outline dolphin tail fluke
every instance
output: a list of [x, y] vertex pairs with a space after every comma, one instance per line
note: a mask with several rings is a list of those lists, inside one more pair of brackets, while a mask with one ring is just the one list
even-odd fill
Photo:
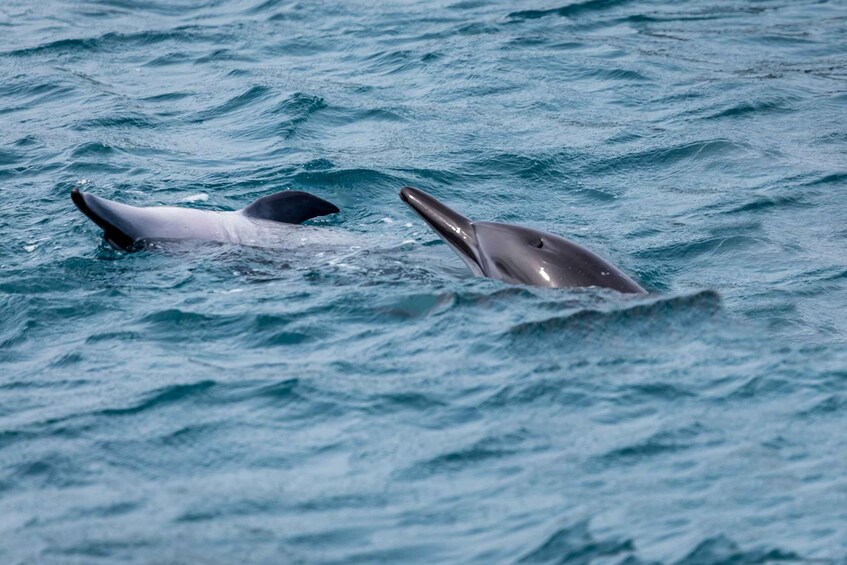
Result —
[[291, 224], [300, 224], [312, 218], [340, 212], [334, 204], [308, 193], [299, 191], [285, 191], [261, 198], [246, 207], [241, 211], [248, 217]]
[[132, 207], [114, 202], [74, 189], [70, 195], [73, 202], [87, 217], [104, 230], [104, 239], [116, 248], [128, 251], [133, 249], [136, 245], [137, 241], [133, 234], [136, 230], [129, 219], [122, 213], [122, 209]]

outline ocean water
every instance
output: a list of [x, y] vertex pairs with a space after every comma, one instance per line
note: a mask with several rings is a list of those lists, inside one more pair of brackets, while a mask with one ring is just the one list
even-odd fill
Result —
[[[847, 2], [802, 0], [630, 1], [622, 0], [294, 1], [274, 0], [4, 0], [0, 13], [0, 563], [677, 563], [847, 563]], [[127, 203], [229, 210], [280, 190], [306, 190], [337, 204], [343, 212], [310, 223], [340, 237], [337, 247], [285, 250], [196, 243], [154, 247], [130, 255], [112, 250], [69, 200], [73, 187]], [[420, 186], [474, 219], [524, 223], [569, 237], [610, 258], [652, 292], [638, 299], [594, 290], [543, 290], [472, 277], [457, 257], [397, 197], [402, 185]]]

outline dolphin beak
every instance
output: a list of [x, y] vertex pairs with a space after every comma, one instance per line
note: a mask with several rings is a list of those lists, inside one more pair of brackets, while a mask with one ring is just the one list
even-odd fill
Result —
[[452, 247], [467, 264], [475, 274], [482, 277], [483, 271], [478, 252], [478, 244], [473, 223], [471, 220], [455, 211], [423, 191], [412, 187], [403, 187], [400, 192], [400, 198], [413, 210], [447, 243]]

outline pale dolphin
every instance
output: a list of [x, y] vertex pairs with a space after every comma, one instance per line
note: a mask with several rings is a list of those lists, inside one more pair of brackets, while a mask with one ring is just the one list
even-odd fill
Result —
[[142, 243], [164, 240], [201, 240], [263, 246], [263, 240], [278, 234], [280, 225], [299, 224], [309, 219], [338, 212], [338, 208], [331, 203], [308, 193], [296, 191], [285, 191], [261, 198], [239, 211], [211, 211], [169, 206], [153, 207], [137, 207], [119, 203], [74, 189], [71, 194], [72, 202], [96, 224], [104, 230], [104, 238], [115, 248], [127, 251], [135, 249]]
[[554, 288], [595, 287], [609, 288], [624, 293], [646, 293], [641, 286], [609, 262], [574, 242], [558, 236], [526, 227], [508, 224], [472, 221], [451, 209], [430, 195], [416, 188], [404, 187], [399, 195], [464, 261], [476, 275], [502, 280], [506, 282]]

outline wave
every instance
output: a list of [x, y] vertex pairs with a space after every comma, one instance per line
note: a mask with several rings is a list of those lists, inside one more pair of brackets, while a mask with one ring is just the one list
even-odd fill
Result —
[[569, 18], [574, 18], [589, 14], [606, 11], [621, 6], [628, 4], [632, 0], [586, 0], [584, 1], [574, 2], [561, 7], [542, 10], [527, 10], [512, 12], [507, 17], [514, 20], [528, 20], [541, 18], [553, 15]]
[[519, 559], [518, 563], [576, 564], [587, 565], [599, 559], [616, 557], [622, 563], [638, 563], [633, 554], [635, 547], [633, 541], [628, 539], [620, 540], [612, 538], [598, 540], [589, 532], [588, 521], [582, 521], [573, 525], [559, 529], [552, 534], [540, 545]]
[[196, 399], [203, 396], [218, 384], [214, 381], [208, 380], [187, 384], [166, 386], [149, 394], [147, 398], [133, 405], [122, 408], [111, 408], [100, 410], [92, 415], [96, 416], [111, 417], [133, 415], [160, 408], [160, 407]]
[[214, 28], [199, 26], [179, 26], [172, 29], [164, 30], [152, 30], [130, 33], [109, 32], [99, 36], [84, 38], [69, 38], [51, 41], [32, 47], [0, 52], [0, 56], [13, 57], [30, 57], [38, 55], [71, 54], [90, 52], [98, 52], [125, 48], [132, 46], [147, 48], [152, 45], [168, 42], [185, 43], [191, 43], [201, 40], [207, 41], [224, 40], [226, 36], [213, 31]]
[[602, 310], [596, 309], [580, 309], [570, 313], [541, 320], [524, 322], [512, 326], [501, 335], [508, 340], [525, 343], [547, 336], [561, 336], [558, 340], [582, 334], [601, 333], [609, 331], [624, 331], [629, 326], [640, 326], [642, 331], [654, 331], [661, 332], [671, 324], [673, 319], [681, 325], [684, 319], [687, 325], [698, 319], [705, 320], [711, 319], [722, 311], [720, 294], [707, 290], [695, 294], [656, 298], [630, 306], [625, 303]]

